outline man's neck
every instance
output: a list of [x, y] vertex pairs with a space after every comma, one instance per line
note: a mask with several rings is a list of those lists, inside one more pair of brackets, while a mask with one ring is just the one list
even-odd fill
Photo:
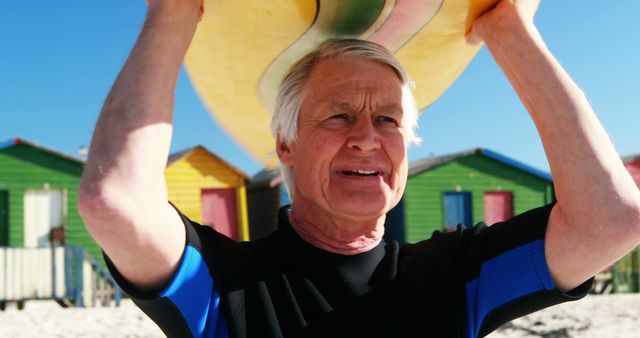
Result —
[[370, 251], [380, 243], [384, 234], [384, 227], [385, 215], [369, 220], [347, 220], [325, 217], [313, 208], [308, 208], [293, 204], [289, 216], [289, 220], [294, 230], [306, 241], [316, 247], [333, 253], [345, 255], [353, 255]]

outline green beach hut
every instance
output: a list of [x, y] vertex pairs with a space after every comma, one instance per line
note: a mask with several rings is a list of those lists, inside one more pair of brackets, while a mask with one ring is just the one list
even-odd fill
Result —
[[4, 309], [7, 303], [17, 302], [19, 308], [24, 307], [24, 302], [33, 299], [53, 299], [63, 306], [95, 306], [99, 304], [107, 306], [114, 300], [117, 306], [120, 301], [120, 291], [104, 266], [100, 249], [87, 232], [76, 207], [78, 188], [84, 164], [81, 160], [23, 139], [16, 138], [0, 143], [0, 281], [0, 310]]
[[[407, 186], [398, 210], [387, 216], [393, 216], [393, 238], [407, 242], [415, 242], [430, 238], [433, 231], [454, 229], [460, 222], [466, 227], [470, 227], [482, 221], [490, 225], [528, 210], [554, 201], [554, 193], [551, 175], [488, 149], [478, 148], [440, 157], [427, 158], [410, 163]], [[405, 224], [400, 227], [396, 224]]]
[[84, 164], [82, 160], [73, 157], [20, 138], [16, 138], [0, 143], [0, 246], [21, 247], [41, 247], [56, 244], [80, 244], [94, 257], [101, 260], [100, 249], [86, 231], [76, 207], [77, 191]]

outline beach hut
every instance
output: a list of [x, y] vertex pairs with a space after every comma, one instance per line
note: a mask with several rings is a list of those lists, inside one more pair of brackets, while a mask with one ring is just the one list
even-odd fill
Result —
[[251, 181], [247, 186], [248, 212], [250, 227], [250, 235], [252, 239], [256, 239], [265, 237], [272, 232], [277, 229], [278, 211], [280, 207], [289, 204], [289, 200], [281, 180], [278, 170], [264, 169], [252, 177]]
[[79, 159], [20, 138], [15, 138], [0, 143], [0, 309], [4, 309], [7, 302], [17, 302], [20, 309], [28, 299], [54, 299], [64, 306], [88, 306], [100, 303], [107, 305], [113, 297], [119, 302], [119, 290], [105, 268], [100, 249], [87, 232], [76, 207], [77, 193], [84, 162]]
[[95, 257], [101, 257], [100, 250], [86, 230], [76, 207], [77, 192], [84, 162], [76, 158], [20, 138], [16, 138], [0, 143], [0, 246], [29, 247], [42, 247], [52, 243], [65, 244], [80, 244]]
[[[615, 264], [611, 270], [611, 274], [603, 274], [611, 279], [613, 290], [614, 293], [635, 292], [640, 292], [640, 247], [637, 247], [621, 259]], [[631, 175], [636, 185], [640, 188], [640, 154], [629, 156], [623, 158], [624, 165]], [[595, 281], [599, 281], [597, 277]]]
[[246, 193], [246, 187], [247, 175], [202, 146], [198, 145], [192, 148], [172, 154], [169, 159], [165, 174], [169, 200], [187, 216], [194, 221], [212, 226], [222, 233], [236, 240], [248, 240], [250, 236], [247, 212]]
[[248, 203], [251, 238], [255, 239], [264, 237], [277, 229], [278, 219], [278, 212], [281, 207], [291, 204], [290, 198], [283, 182], [282, 181], [279, 170], [277, 169], [263, 169], [251, 178], [251, 182], [247, 187]]
[[640, 154], [636, 155], [630, 156], [623, 158], [623, 160], [624, 164], [627, 169], [631, 175], [637, 186], [640, 187]]
[[517, 214], [552, 202], [555, 199], [551, 175], [547, 173], [487, 149], [477, 148], [471, 150], [439, 157], [432, 157], [416, 161], [410, 164], [408, 181], [403, 200], [399, 207], [404, 218], [399, 217], [399, 223], [393, 224], [394, 238], [408, 242], [415, 242], [429, 238], [435, 230], [452, 230], [460, 223], [469, 228], [481, 220], [490, 225], [496, 222], [507, 219]]

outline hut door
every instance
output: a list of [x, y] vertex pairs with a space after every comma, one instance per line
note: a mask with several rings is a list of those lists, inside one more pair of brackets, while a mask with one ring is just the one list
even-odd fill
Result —
[[64, 215], [63, 190], [26, 190], [24, 200], [24, 241], [25, 247], [40, 247], [48, 245], [51, 232], [53, 228], [62, 228], [64, 223]]
[[450, 230], [455, 229], [458, 224], [462, 223], [466, 227], [472, 227], [471, 192], [444, 192], [444, 205], [445, 229]]
[[510, 219], [513, 215], [513, 196], [512, 192], [506, 192], [502, 191], [500, 192], [485, 192], [484, 197], [484, 203], [485, 223], [489, 225]]
[[8, 232], [9, 234], [8, 228], [9, 224], [8, 223], [8, 198], [9, 198], [7, 190], [0, 190], [0, 246], [8, 245]]
[[211, 226], [221, 233], [235, 240], [238, 240], [237, 206], [236, 199], [236, 192], [234, 187], [229, 189], [203, 189], [201, 192], [202, 218], [203, 223]]

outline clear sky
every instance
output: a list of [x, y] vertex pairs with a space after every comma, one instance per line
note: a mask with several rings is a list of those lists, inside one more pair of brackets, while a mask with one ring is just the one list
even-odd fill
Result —
[[[98, 1], [67, 0], [63, 1], [37, 0], [33, 1], [0, 1], [0, 141], [14, 137], [20, 137], [77, 156], [78, 147], [89, 144], [92, 130], [105, 97], [134, 42], [145, 15], [146, 6], [143, 0], [120, 0]], [[640, 0], [601, 1], [589, 0], [543, 0], [537, 19], [537, 23], [550, 48], [587, 94], [621, 155], [640, 154], [640, 26], [637, 22], [640, 11]], [[421, 116], [419, 134], [424, 140], [423, 145], [410, 149], [409, 160], [481, 147], [485, 147], [544, 170], [548, 167], [539, 139], [530, 118], [484, 47], [464, 73], [445, 94]], [[175, 127], [172, 152], [201, 143], [250, 175], [262, 168], [241, 150], [218, 128], [196, 96], [184, 71], [177, 85]]]

